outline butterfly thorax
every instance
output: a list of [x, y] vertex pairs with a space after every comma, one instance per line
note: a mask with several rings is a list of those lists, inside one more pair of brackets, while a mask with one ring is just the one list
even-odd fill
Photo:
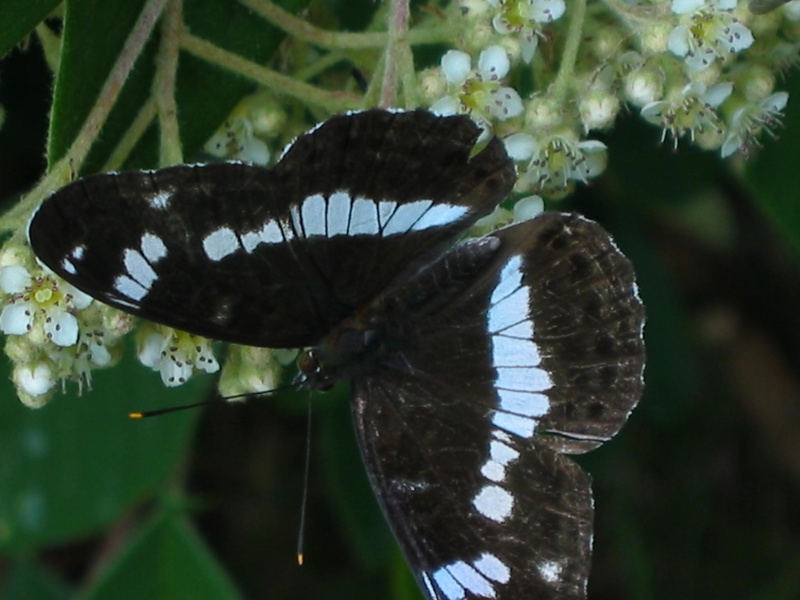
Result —
[[303, 383], [315, 390], [329, 390], [336, 381], [350, 379], [369, 371], [378, 363], [397, 362], [397, 368], [402, 368], [402, 353], [415, 343], [424, 343], [424, 333], [419, 329], [428, 329], [443, 309], [448, 306], [453, 298], [466, 295], [500, 245], [498, 238], [486, 237], [465, 242], [433, 264], [422, 270], [408, 282], [385, 293], [334, 329], [317, 345], [303, 353], [297, 361]]

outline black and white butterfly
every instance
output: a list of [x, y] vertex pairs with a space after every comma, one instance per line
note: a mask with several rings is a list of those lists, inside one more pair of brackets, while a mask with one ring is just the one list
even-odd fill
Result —
[[474, 152], [480, 130], [466, 116], [440, 117], [424, 112], [369, 111], [334, 117], [296, 140], [272, 170], [232, 163], [97, 175], [73, 182], [47, 199], [30, 222], [29, 239], [38, 257], [64, 279], [103, 302], [154, 321], [213, 338], [263, 347], [312, 347], [298, 362], [305, 384], [323, 390], [339, 379], [350, 382], [357, 439], [376, 495], [424, 593], [431, 600], [489, 599], [508, 600], [584, 598], [589, 566], [593, 512], [589, 478], [566, 454], [590, 451], [616, 433], [639, 398], [643, 384], [643, 308], [636, 291], [632, 266], [601, 227], [577, 215], [550, 213], [453, 246], [476, 220], [491, 212], [512, 188], [516, 172], [499, 139]]

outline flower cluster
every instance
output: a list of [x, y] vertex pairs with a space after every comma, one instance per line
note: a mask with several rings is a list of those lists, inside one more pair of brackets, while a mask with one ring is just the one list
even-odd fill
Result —
[[[607, 147], [592, 134], [611, 128], [626, 105], [662, 130], [662, 140], [669, 136], [676, 148], [681, 138], [727, 157], [739, 153], [745, 156], [758, 144], [759, 135], [778, 126], [789, 94], [774, 90], [777, 72], [796, 60], [800, 50], [799, 29], [793, 25], [800, 14], [800, 0], [762, 16], [753, 15], [743, 0], [667, 0], [651, 3], [606, 3], [581, 7], [581, 2], [568, 6], [561, 0], [461, 0], [458, 4], [465, 34], [459, 39], [461, 48], [444, 53], [438, 71], [430, 69], [420, 75], [421, 86], [434, 112], [470, 114], [483, 128], [503, 137], [520, 173], [517, 190], [554, 199], [567, 195], [576, 184], [586, 184], [605, 170]], [[478, 67], [472, 69], [470, 56], [478, 55]]]
[[131, 327], [131, 320], [129, 316], [94, 302], [91, 298], [36, 264], [25, 246], [12, 244], [5, 247], [0, 254], [0, 332], [7, 334], [6, 351], [14, 363], [12, 376], [23, 402], [31, 407], [39, 407], [48, 401], [58, 380], [76, 380], [80, 386], [91, 386], [91, 369], [109, 366], [118, 358], [118, 341]]

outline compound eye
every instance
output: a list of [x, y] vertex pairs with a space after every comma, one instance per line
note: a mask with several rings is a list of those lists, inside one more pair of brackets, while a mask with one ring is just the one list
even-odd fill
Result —
[[306, 351], [298, 358], [298, 369], [306, 375], [316, 372], [319, 368], [319, 362], [313, 354], [312, 351]]

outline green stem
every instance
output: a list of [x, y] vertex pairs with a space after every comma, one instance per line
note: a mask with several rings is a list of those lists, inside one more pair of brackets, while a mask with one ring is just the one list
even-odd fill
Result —
[[349, 94], [329, 92], [278, 73], [218, 47], [189, 33], [185, 33], [181, 40], [181, 48], [197, 57], [254, 81], [278, 94], [284, 94], [297, 99], [304, 103], [318, 106], [330, 113], [344, 112], [361, 106], [361, 98]]
[[157, 109], [155, 100], [151, 97], [142, 107], [111, 153], [108, 159], [101, 169], [103, 171], [111, 171], [119, 169], [150, 126], [157, 115]]
[[379, 106], [385, 108], [395, 106], [397, 99], [398, 63], [401, 50], [405, 43], [405, 37], [408, 32], [408, 23], [409, 11], [408, 0], [391, 0], [391, 5], [388, 22], [388, 30], [389, 38], [384, 57], [384, 69], [379, 100]]
[[156, 101], [160, 130], [159, 165], [165, 166], [183, 163], [183, 154], [177, 117], [177, 108], [175, 92], [180, 42], [183, 27], [182, 18], [182, 0], [169, 0], [162, 22], [160, 46], [156, 62], [156, 70], [153, 82], [153, 96]]
[[[322, 48], [337, 49], [355, 49], [382, 48], [386, 46], [389, 41], [389, 34], [382, 32], [354, 33], [333, 32], [321, 29], [291, 14], [268, 0], [240, 0], [240, 2], [274, 25], [297, 39], [302, 40]], [[448, 34], [445, 27], [435, 27], [409, 31], [408, 43], [414, 45], [442, 42], [448, 40]]]
[[569, 6], [567, 13], [570, 17], [570, 21], [560, 67], [551, 91], [552, 98], [562, 103], [566, 98], [574, 73], [579, 48], [583, 35], [583, 28], [586, 12], [586, 0], [573, 0]]

